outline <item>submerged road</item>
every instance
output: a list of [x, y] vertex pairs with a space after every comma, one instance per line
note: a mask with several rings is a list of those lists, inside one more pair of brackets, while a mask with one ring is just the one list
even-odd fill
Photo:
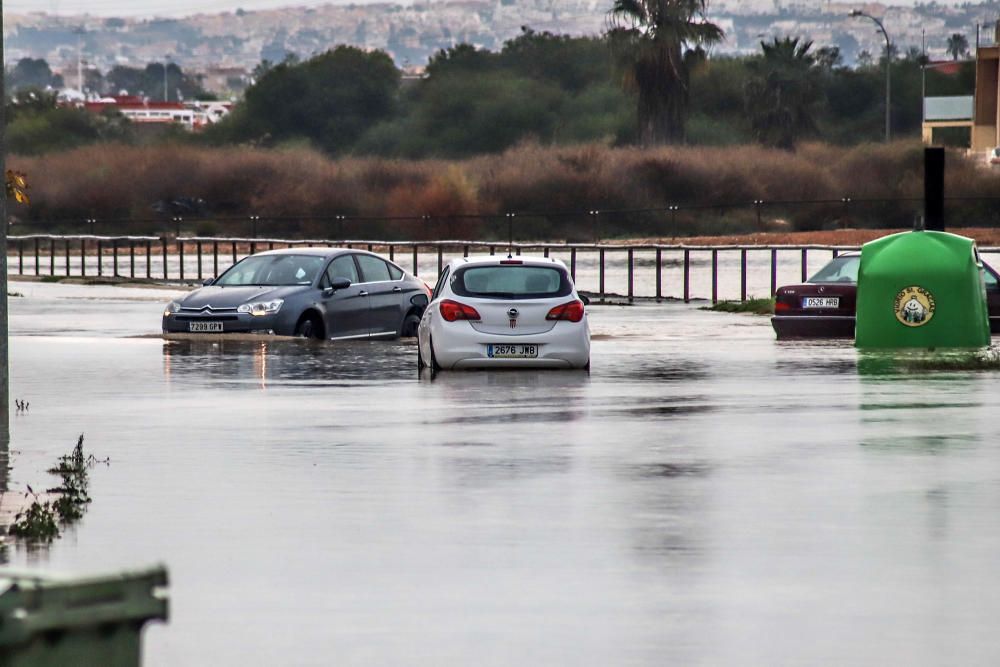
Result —
[[859, 372], [858, 355], [849, 342], [777, 343], [766, 318], [703, 312], [680, 304], [592, 308], [593, 372], [479, 372], [417, 377], [413, 342], [314, 344], [303, 341], [167, 341], [138, 337], [156, 332], [168, 291], [14, 283], [24, 297], [11, 299], [12, 396], [30, 401], [30, 413], [13, 419], [11, 491], [50, 481], [44, 471], [85, 432], [87, 451], [112, 462], [91, 470], [92, 505], [76, 528], [40, 554], [10, 545], [6, 555], [14, 566], [83, 574], [164, 562], [170, 567], [171, 620], [146, 631], [146, 664], [443, 665], [995, 664], [1000, 658], [1000, 598], [991, 593], [1000, 545], [1000, 374], [868, 374]]

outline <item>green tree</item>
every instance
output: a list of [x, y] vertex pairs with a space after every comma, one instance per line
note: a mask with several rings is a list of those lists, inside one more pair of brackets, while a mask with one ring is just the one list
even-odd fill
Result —
[[816, 130], [814, 112], [821, 95], [821, 89], [813, 67], [816, 58], [810, 53], [812, 41], [800, 42], [798, 38], [775, 38], [770, 42], [761, 42], [762, 56], [748, 63], [751, 75], [745, 86], [746, 109], [755, 136], [761, 143], [787, 149], [792, 149], [799, 138]]
[[964, 34], [959, 33], [955, 33], [947, 38], [947, 52], [951, 54], [954, 61], [968, 54], [969, 48], [969, 43]]
[[284, 62], [268, 70], [255, 84], [248, 88], [243, 103], [226, 119], [209, 129], [209, 140], [218, 142], [249, 141], [266, 144], [307, 140], [330, 153], [338, 153], [348, 149], [366, 130], [393, 115], [400, 81], [400, 74], [387, 54], [379, 51], [369, 53], [353, 47], [341, 46], [303, 62]]
[[127, 141], [131, 139], [130, 125], [118, 112], [92, 113], [80, 108], [58, 106], [55, 94], [35, 89], [20, 90], [6, 107], [8, 147], [13, 154], [34, 155], [73, 148], [83, 145], [103, 141]]
[[610, 13], [612, 28], [608, 33], [614, 48], [624, 61], [626, 86], [638, 95], [637, 117], [639, 138], [644, 144], [679, 143], [685, 140], [685, 123], [689, 109], [689, 71], [684, 57], [685, 47], [715, 44], [724, 37], [723, 31], [705, 18], [707, 0], [615, 0]]
[[8, 94], [24, 88], [36, 88], [41, 89], [62, 87], [63, 81], [61, 77], [53, 74], [47, 62], [43, 59], [21, 58], [6, 75], [6, 86]]

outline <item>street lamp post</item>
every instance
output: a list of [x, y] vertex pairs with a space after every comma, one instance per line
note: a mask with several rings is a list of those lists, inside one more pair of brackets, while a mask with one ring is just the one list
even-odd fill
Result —
[[865, 17], [875, 22], [886, 41], [886, 97], [885, 140], [888, 144], [891, 138], [891, 40], [881, 21], [877, 18], [860, 10], [852, 10], [849, 14], [850, 17]]

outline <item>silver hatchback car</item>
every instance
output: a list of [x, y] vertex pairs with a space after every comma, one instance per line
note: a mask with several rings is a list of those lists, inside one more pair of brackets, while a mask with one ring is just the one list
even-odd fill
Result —
[[425, 283], [393, 263], [373, 253], [357, 250], [330, 248], [293, 248], [260, 253], [245, 258], [202, 287], [169, 304], [163, 314], [162, 329], [164, 333], [258, 333], [308, 337], [320, 339], [387, 338], [414, 336], [431, 292]]

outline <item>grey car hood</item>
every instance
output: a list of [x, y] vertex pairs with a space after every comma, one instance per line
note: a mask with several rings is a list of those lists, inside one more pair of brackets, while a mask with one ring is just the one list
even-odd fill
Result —
[[209, 305], [215, 308], [234, 308], [245, 303], [256, 301], [266, 301], [280, 298], [285, 299], [312, 289], [311, 285], [303, 285], [272, 287], [268, 286], [236, 286], [226, 287], [213, 285], [197, 289], [187, 295], [180, 300], [180, 304], [186, 308], [202, 308]]

